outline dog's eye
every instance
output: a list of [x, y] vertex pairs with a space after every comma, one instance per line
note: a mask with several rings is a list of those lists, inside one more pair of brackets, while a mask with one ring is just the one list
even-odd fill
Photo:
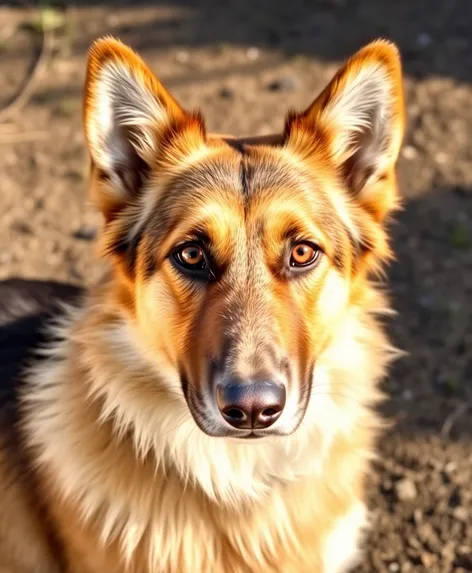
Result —
[[179, 265], [187, 270], [201, 271], [205, 269], [206, 265], [206, 260], [204, 251], [198, 244], [193, 243], [182, 246], [175, 250], [173, 255], [175, 260]]
[[312, 265], [319, 259], [320, 249], [313, 244], [306, 242], [299, 242], [293, 246], [291, 251], [289, 263], [291, 267], [307, 267]]

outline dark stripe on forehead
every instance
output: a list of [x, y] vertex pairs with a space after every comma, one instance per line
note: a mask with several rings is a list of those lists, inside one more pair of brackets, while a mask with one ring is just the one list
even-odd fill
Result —
[[241, 185], [241, 191], [242, 195], [246, 198], [246, 205], [247, 203], [247, 199], [250, 194], [250, 189], [252, 186], [253, 170], [250, 164], [244, 156], [241, 161], [241, 173], [240, 177]]
[[241, 154], [240, 172], [241, 192], [244, 197], [247, 197], [249, 193], [249, 184], [250, 166], [247, 160], [247, 149], [243, 142], [235, 139], [226, 140], [227, 144], [231, 147], [236, 151]]
[[246, 151], [246, 149], [244, 143], [236, 139], [230, 139], [232, 138], [225, 140], [228, 145], [236, 151], [240, 153], [241, 155], [245, 155]]

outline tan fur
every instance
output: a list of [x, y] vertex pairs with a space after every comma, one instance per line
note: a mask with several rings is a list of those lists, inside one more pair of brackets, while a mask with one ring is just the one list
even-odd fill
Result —
[[[395, 48], [386, 42], [375, 42], [350, 59], [327, 88], [305, 113], [289, 116], [284, 135], [241, 139], [206, 134], [201, 116], [186, 113], [132, 51], [112, 39], [100, 40], [91, 51], [85, 101], [85, 128], [92, 159], [92, 196], [104, 214], [105, 226], [101, 242], [108, 270], [78, 308], [71, 308], [53, 329], [58, 338], [46, 361], [30, 369], [23, 395], [22, 430], [31, 460], [36, 495], [46, 509], [43, 516], [24, 514], [17, 479], [3, 489], [9, 505], [0, 518], [0, 548], [11, 548], [0, 552], [0, 573], [65, 571], [69, 573], [338, 573], [356, 557], [357, 536], [363, 526], [363, 483], [380, 423], [373, 409], [381, 397], [376, 387], [394, 353], [376, 317], [388, 311], [388, 302], [369, 277], [390, 255], [384, 221], [397, 202], [394, 167], [404, 129], [400, 65]], [[210, 436], [218, 422], [209, 408], [198, 419], [191, 394], [209, 395], [209, 360], [220, 361], [226, 344], [231, 346], [221, 370], [249, 378], [259, 372], [285, 377], [276, 364], [287, 363], [289, 396], [276, 434], [254, 441]], [[215, 282], [193, 283], [179, 275], [168, 257], [174, 246], [197, 230], [206, 232], [220, 275]], [[310, 238], [323, 248], [317, 269], [293, 281], [279, 274], [287, 232], [296, 232], [299, 239]], [[386, 134], [372, 131], [369, 123], [383, 104], [378, 119]], [[347, 554], [334, 555], [333, 546], [349, 538]], [[41, 518], [47, 521], [54, 543], [41, 530]], [[183, 391], [182, 376], [190, 382], [190, 395]], [[367, 102], [362, 89], [366, 83], [372, 89]], [[251, 192], [241, 193], [242, 175]], [[8, 535], [6, 523], [15, 522]]]

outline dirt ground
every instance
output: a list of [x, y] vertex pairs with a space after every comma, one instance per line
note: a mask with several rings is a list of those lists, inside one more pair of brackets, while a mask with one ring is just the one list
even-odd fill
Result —
[[0, 107], [5, 105], [16, 95], [39, 52], [42, 30], [47, 32], [48, 57], [43, 73], [34, 84], [31, 100], [13, 114], [0, 114], [0, 277], [51, 278], [81, 283], [93, 280], [93, 240], [99, 220], [86, 203], [87, 164], [81, 128], [81, 95], [86, 51], [90, 42], [100, 34], [113, 33], [136, 48], [187, 107], [201, 107], [212, 129], [241, 134], [267, 132], [280, 127], [286, 107], [305, 107], [330, 77], [342, 59], [368, 41], [382, 35], [397, 41], [403, 55], [410, 127], [399, 165], [405, 208], [392, 228], [398, 259], [390, 271], [391, 292], [398, 315], [389, 326], [396, 342], [408, 355], [397, 363], [385, 385], [391, 398], [385, 412], [398, 422], [380, 443], [376, 472], [369, 489], [373, 526], [360, 572], [420, 572], [443, 573], [472, 571], [472, 4], [471, 0], [315, 0], [268, 1], [177, 0], [134, 2], [111, 1], [58, 4], [40, 24], [37, 13], [25, 2], [0, 2]]

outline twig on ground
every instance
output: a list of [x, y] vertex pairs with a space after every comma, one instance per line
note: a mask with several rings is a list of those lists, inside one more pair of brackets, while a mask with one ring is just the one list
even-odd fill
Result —
[[[4, 108], [0, 110], [0, 124], [10, 119], [14, 116], [26, 105], [33, 93], [39, 78], [45, 67], [47, 61], [52, 51], [53, 39], [53, 33], [46, 25], [41, 25], [41, 33], [42, 39], [40, 52], [30, 72], [18, 93], [13, 98]], [[43, 22], [43, 10], [39, 16]]]
[[468, 402], [462, 402], [447, 416], [443, 424], [441, 431], [441, 438], [448, 438], [451, 432], [454, 425], [468, 410], [472, 405]]

